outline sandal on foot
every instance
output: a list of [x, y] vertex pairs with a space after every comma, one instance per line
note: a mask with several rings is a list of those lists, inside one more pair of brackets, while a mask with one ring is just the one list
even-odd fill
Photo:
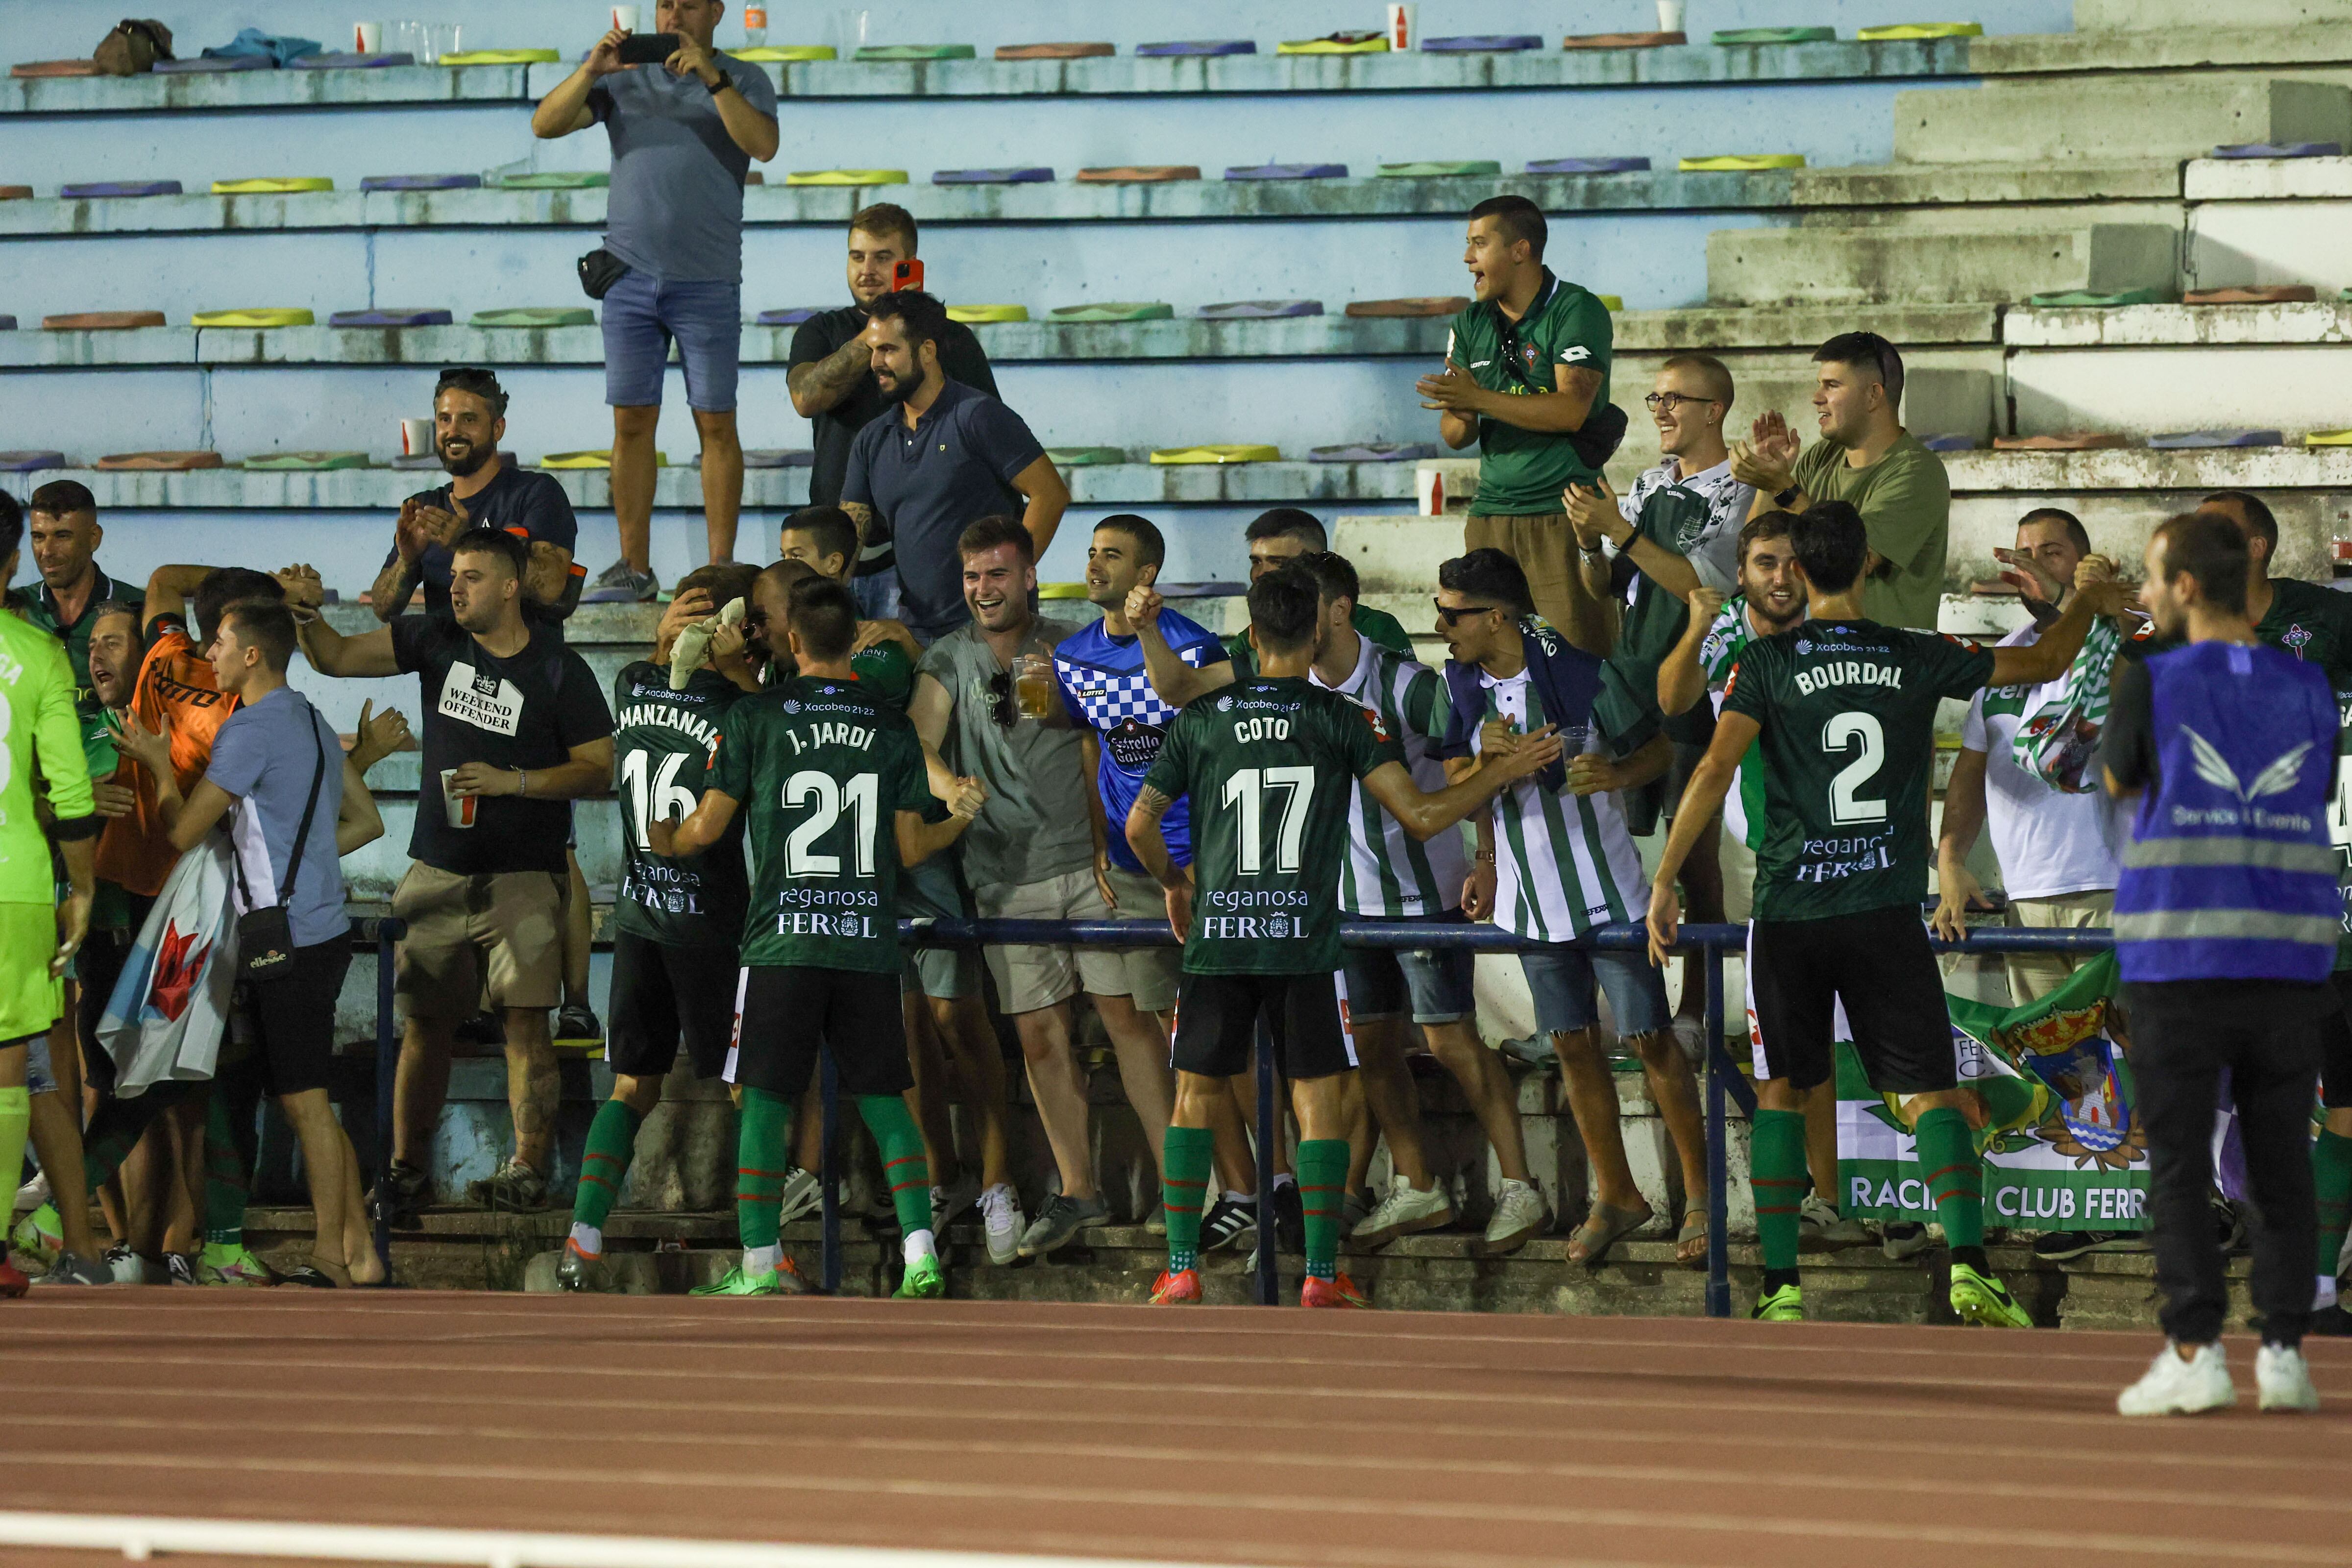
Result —
[[1654, 1213], [1646, 1205], [1635, 1210], [1596, 1202], [1586, 1218], [1574, 1231], [1568, 1247], [1568, 1262], [1596, 1266], [1618, 1239], [1652, 1220]]
[[1676, 1237], [1676, 1260], [1686, 1267], [1704, 1268], [1706, 1262], [1708, 1237], [1708, 1212], [1702, 1209], [1691, 1209], [1686, 1211]]
[[322, 1269], [310, 1264], [305, 1264], [280, 1273], [281, 1283], [294, 1286], [328, 1289], [338, 1288], [338, 1282]]

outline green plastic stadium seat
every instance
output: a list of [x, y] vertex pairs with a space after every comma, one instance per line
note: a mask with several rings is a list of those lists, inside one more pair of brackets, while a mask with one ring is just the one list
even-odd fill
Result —
[[478, 328], [541, 328], [590, 325], [595, 322], [593, 312], [585, 307], [562, 307], [558, 308], [512, 308], [489, 310], [475, 312], [468, 324]]
[[1171, 319], [1175, 315], [1172, 306], [1163, 302], [1104, 302], [1058, 308], [1049, 310], [1048, 320], [1056, 322], [1118, 322]]

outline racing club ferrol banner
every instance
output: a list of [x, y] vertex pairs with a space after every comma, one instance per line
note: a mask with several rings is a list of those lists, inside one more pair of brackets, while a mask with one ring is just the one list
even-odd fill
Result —
[[[1985, 1225], [2029, 1229], [2136, 1231], [2147, 1228], [2147, 1159], [2146, 1133], [2136, 1119], [2123, 1017], [2111, 1011], [2116, 979], [2116, 961], [2110, 952], [2079, 970], [2059, 989], [2037, 1002], [2009, 1009], [1947, 994], [1959, 1082], [1978, 1091], [1984, 1114], [1975, 1138], [1984, 1156]], [[1839, 1044], [1837, 1078], [1841, 1213], [1850, 1217], [1928, 1222], [1937, 1217], [1909, 1127], [1895, 1099], [1871, 1090], [1850, 1044]]]

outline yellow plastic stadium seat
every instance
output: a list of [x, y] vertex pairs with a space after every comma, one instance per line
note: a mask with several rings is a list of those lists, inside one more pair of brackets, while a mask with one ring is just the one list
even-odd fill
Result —
[[1087, 588], [1084, 583], [1040, 583], [1037, 590], [1040, 600], [1077, 600], [1087, 598]]
[[1326, 55], [1389, 52], [1390, 45], [1385, 32], [1339, 32], [1312, 39], [1280, 42], [1276, 52], [1280, 55]]
[[[611, 451], [604, 449], [550, 453], [543, 457], [539, 466], [545, 469], [609, 469], [611, 463]], [[668, 467], [667, 454], [657, 450], [655, 455], [657, 467]]]
[[1861, 41], [1903, 41], [1983, 36], [1982, 25], [1975, 22], [1930, 22], [1879, 26], [1860, 28], [1855, 36]]
[[1624, 306], [1622, 297], [1614, 294], [1598, 294], [1594, 296], [1601, 302], [1606, 310], [1612, 312], [1623, 311]]
[[1280, 460], [1279, 447], [1264, 444], [1213, 444], [1189, 447], [1155, 449], [1150, 453], [1150, 462], [1154, 465], [1172, 466], [1190, 465], [1217, 465]]
[[808, 45], [763, 46], [728, 50], [736, 58], [754, 63], [787, 63], [835, 60], [838, 57], [836, 49], [830, 46]]
[[525, 48], [521, 49], [481, 49], [442, 54], [437, 62], [444, 66], [467, 66], [552, 63], [561, 59], [561, 51], [551, 48]]
[[908, 173], [903, 170], [823, 170], [788, 173], [784, 184], [791, 186], [859, 186], [909, 184]]
[[1679, 160], [1678, 167], [1681, 172], [1741, 172], [1804, 167], [1806, 160], [1803, 154], [1782, 153], [1779, 154], [1749, 154], [1685, 157]]
[[2327, 431], [2315, 431], [2307, 433], [2304, 439], [2305, 447], [2352, 447], [2352, 429], [2338, 429]]
[[314, 313], [306, 308], [247, 308], [198, 312], [191, 316], [191, 325], [200, 328], [241, 328], [258, 329], [307, 326], [315, 324]]
[[278, 194], [331, 191], [335, 187], [332, 179], [325, 177], [260, 177], [214, 181], [210, 186], [211, 193], [218, 195]]
[[1025, 306], [1015, 304], [961, 304], [948, 306], [945, 312], [950, 321], [967, 324], [1028, 321], [1031, 318]]

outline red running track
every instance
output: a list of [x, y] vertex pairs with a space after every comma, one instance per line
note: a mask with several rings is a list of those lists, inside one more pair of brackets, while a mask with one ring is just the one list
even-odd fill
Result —
[[[2122, 1421], [2111, 1402], [2157, 1348], [2154, 1335], [1620, 1319], [999, 1304], [300, 1291], [67, 1291], [0, 1305], [0, 1509], [352, 1524], [424, 1525], [1352, 1568], [1485, 1568], [1527, 1563], [1914, 1568], [2061, 1562], [2068, 1568], [2352, 1563], [2352, 1344], [2312, 1343], [2323, 1415], [2258, 1417], [2252, 1409], [2251, 1342], [2231, 1343], [2244, 1405], [2197, 1420]], [[103, 1553], [0, 1548], [0, 1563], [100, 1563]]]

